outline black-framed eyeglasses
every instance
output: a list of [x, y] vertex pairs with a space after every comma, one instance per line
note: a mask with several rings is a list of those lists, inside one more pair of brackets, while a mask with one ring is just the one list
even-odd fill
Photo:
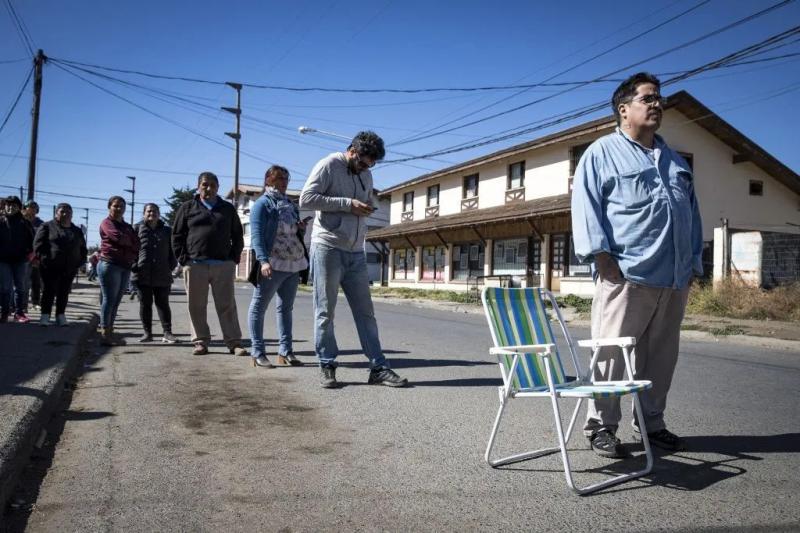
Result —
[[657, 103], [663, 107], [666, 103], [667, 99], [659, 94], [653, 93], [634, 98], [630, 101], [637, 101], [649, 106], [652, 106]]

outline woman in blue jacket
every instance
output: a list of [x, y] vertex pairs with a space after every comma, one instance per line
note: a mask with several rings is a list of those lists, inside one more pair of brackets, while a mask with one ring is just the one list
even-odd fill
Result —
[[279, 343], [277, 364], [281, 366], [296, 366], [302, 364], [292, 352], [292, 311], [301, 272], [309, 266], [301, 236], [305, 229], [305, 222], [300, 220], [298, 207], [286, 197], [290, 172], [284, 167], [273, 165], [265, 173], [265, 192], [255, 203], [250, 212], [251, 245], [260, 264], [258, 280], [249, 309], [248, 317], [251, 336], [251, 352], [254, 366], [269, 368], [273, 367], [266, 355], [263, 333], [264, 314], [273, 296], [277, 295], [276, 308]]

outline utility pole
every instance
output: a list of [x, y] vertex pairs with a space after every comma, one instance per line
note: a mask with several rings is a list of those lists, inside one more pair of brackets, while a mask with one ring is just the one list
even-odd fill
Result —
[[85, 222], [85, 228], [84, 237], [87, 242], [88, 242], [88, 234], [89, 214], [89, 210], [88, 208], [84, 208], [85, 212], [84, 218]]
[[43, 52], [40, 48], [34, 59], [34, 97], [32, 115], [32, 127], [30, 153], [28, 175], [28, 200], [33, 200], [35, 195], [35, 179], [38, 135], [38, 128], [41, 98], [42, 80], [42, 66], [47, 59]]
[[237, 91], [237, 104], [236, 108], [226, 107], [221, 107], [221, 109], [232, 113], [236, 116], [236, 129], [235, 133], [227, 132], [224, 133], [235, 140], [235, 170], [234, 174], [233, 203], [238, 210], [239, 178], [240, 141], [241, 137], [240, 130], [241, 104], [241, 94], [242, 84], [233, 82], [226, 82], [226, 84]]
[[130, 211], [131, 217], [131, 224], [134, 224], [135, 210], [135, 186], [136, 176], [127, 176], [127, 179], [131, 179], [132, 183], [131, 189], [126, 189], [123, 191], [131, 193]]

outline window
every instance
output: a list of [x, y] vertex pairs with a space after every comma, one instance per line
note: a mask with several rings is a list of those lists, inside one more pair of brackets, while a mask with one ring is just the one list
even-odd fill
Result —
[[399, 280], [406, 280], [404, 279], [414, 280], [415, 268], [415, 249], [399, 249], [394, 251], [394, 279]]
[[525, 163], [526, 162], [522, 161], [509, 165], [507, 189], [513, 189], [522, 188], [524, 185]]
[[752, 196], [763, 196], [763, 181], [757, 180], [749, 180], [749, 194]]
[[241, 226], [243, 226], [243, 235], [244, 237], [248, 237], [250, 234], [250, 223], [245, 223]]
[[571, 192], [573, 188], [574, 175], [581, 157], [582, 157], [585, 152], [591, 143], [584, 143], [584, 144], [573, 146], [570, 150], [570, 164], [568, 184], [568, 190]]
[[427, 246], [422, 249], [421, 265], [422, 269], [421, 276], [421, 280], [436, 281], [444, 281], [444, 265], [446, 254], [446, 248], [443, 246]]
[[434, 206], [439, 206], [439, 188], [441, 187], [437, 184], [432, 186], [428, 187], [427, 192], [427, 207]]
[[569, 257], [568, 274], [571, 276], [586, 277], [591, 275], [591, 270], [590, 265], [579, 262], [575, 254], [574, 247], [574, 241], [571, 237], [569, 240]]
[[454, 280], [462, 280], [473, 279], [484, 274], [484, 247], [482, 243], [477, 242], [458, 244], [453, 246], [452, 271], [452, 276]]
[[542, 259], [541, 254], [541, 241], [537, 239], [532, 239], [531, 245], [530, 258], [530, 267], [534, 275], [541, 275], [541, 263]]
[[465, 176], [463, 179], [463, 187], [462, 196], [464, 199], [476, 197], [478, 196], [479, 184], [479, 174], [472, 174], [474, 175]]
[[492, 265], [492, 273], [495, 275], [511, 275], [522, 276], [526, 275], [528, 255], [528, 238], [515, 238], [495, 241], [494, 245]]
[[403, 212], [408, 212], [413, 211], [414, 193], [415, 192], [411, 191], [403, 194]]

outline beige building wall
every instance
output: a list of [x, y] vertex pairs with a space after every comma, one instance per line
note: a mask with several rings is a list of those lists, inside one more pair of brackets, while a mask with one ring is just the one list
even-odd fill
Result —
[[[749, 229], [795, 233], [800, 233], [800, 228], [789, 226], [787, 222], [800, 223], [800, 196], [778, 182], [752, 163], [732, 164], [732, 158], [736, 152], [707, 131], [675, 110], [670, 110], [665, 114], [660, 133], [673, 149], [683, 152], [691, 153], [694, 157], [695, 188], [700, 206], [704, 241], [712, 241], [714, 228], [721, 226], [721, 218], [728, 217], [731, 229]], [[763, 181], [763, 196], [750, 196], [748, 183], [751, 179]]]
[[525, 199], [529, 200], [552, 196], [568, 194], [569, 164], [569, 147], [564, 144], [558, 144], [530, 153], [526, 161], [525, 183], [526, 189]]

